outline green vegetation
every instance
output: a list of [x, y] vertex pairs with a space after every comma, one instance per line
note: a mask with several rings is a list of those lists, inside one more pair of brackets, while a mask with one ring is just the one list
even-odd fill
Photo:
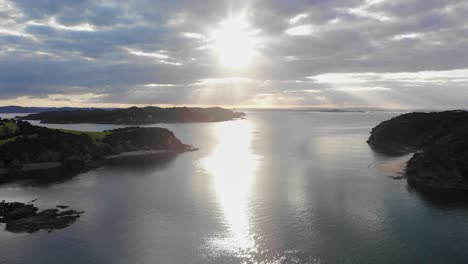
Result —
[[413, 187], [421, 189], [459, 190], [468, 191], [468, 112], [463, 110], [435, 112], [430, 113], [422, 112], [404, 114], [386, 121], [373, 128], [368, 143], [375, 151], [390, 155], [398, 155], [416, 152], [406, 165], [405, 175], [408, 183]]
[[[11, 170], [21, 170], [24, 164], [35, 163], [60, 162], [67, 168], [82, 169], [88, 164], [93, 161], [103, 160], [106, 156], [118, 154], [123, 152], [143, 150], [170, 150], [178, 152], [182, 152], [187, 150], [189, 146], [181, 143], [170, 130], [162, 128], [149, 128], [129, 127], [100, 132], [86, 132], [73, 130], [55, 129], [50, 129], [45, 127], [35, 126], [27, 122], [19, 120], [5, 120], [0, 120], [0, 124], [4, 131], [8, 130], [4, 137], [0, 137], [0, 168], [7, 168]], [[9, 133], [14, 130], [13, 134]]]
[[7, 120], [8, 119], [2, 120], [0, 118], [0, 145], [2, 145], [8, 142], [13, 141], [17, 138], [19, 129], [15, 121]]
[[15, 135], [18, 129], [17, 125], [15, 122], [8, 121], [0, 123], [0, 139], [4, 139]]
[[77, 135], [84, 134], [90, 137], [94, 142], [98, 142], [103, 140], [106, 136], [111, 134], [114, 133], [109, 131], [99, 132], [89, 132], [72, 130], [60, 129], [60, 131]]
[[[16, 140], [18, 137], [17, 133], [18, 131], [18, 127], [16, 123], [14, 122], [6, 122], [2, 124], [0, 124], [0, 145]], [[63, 132], [72, 134], [77, 135], [83, 134], [89, 136], [93, 141], [94, 142], [99, 142], [103, 140], [106, 136], [111, 134], [114, 133], [109, 131], [103, 132], [91, 132], [71, 130], [63, 129], [58, 129]]]
[[4, 126], [5, 126], [12, 131], [16, 131], [17, 130], [17, 126], [16, 123], [12, 122], [7, 122], [9, 123], [5, 123]]
[[41, 123], [55, 123], [59, 124], [88, 123], [117, 124], [123, 124], [127, 125], [134, 124], [173, 123], [202, 122], [217, 122], [231, 120], [241, 118], [246, 114], [239, 112], [234, 112], [230, 110], [217, 107], [211, 108], [175, 107], [171, 108], [149, 107], [140, 108], [134, 107], [124, 109], [119, 109], [105, 110], [101, 109], [85, 110], [63, 111], [55, 111], [32, 114], [19, 118], [25, 120], [41, 120]]
[[14, 136], [12, 137], [11, 137], [7, 139], [0, 140], [0, 145], [2, 145], [8, 142], [10, 142], [15, 140], [19, 137], [18, 136]]

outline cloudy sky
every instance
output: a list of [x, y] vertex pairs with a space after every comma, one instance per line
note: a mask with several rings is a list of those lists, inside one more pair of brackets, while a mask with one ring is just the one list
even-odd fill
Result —
[[403, 108], [468, 108], [468, 2], [447, 0], [258, 0], [239, 1], [205, 0], [201, 1], [177, 0], [168, 1], [142, 0], [119, 1], [115, 0], [0, 0], [0, 105], [83, 106], [170, 105], [209, 105], [263, 107], [311, 106], [322, 107], [352, 107], [357, 106]]

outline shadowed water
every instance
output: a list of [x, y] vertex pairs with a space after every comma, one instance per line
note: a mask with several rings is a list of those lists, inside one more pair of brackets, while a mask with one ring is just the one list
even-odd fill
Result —
[[[20, 182], [0, 186], [0, 199], [25, 202], [38, 198], [35, 204], [44, 208], [64, 204], [85, 211], [81, 218], [69, 228], [51, 233], [19, 234], [0, 232], [0, 263], [468, 263], [468, 201], [466, 195], [423, 194], [410, 189], [404, 181], [391, 179], [374, 169], [373, 165], [389, 159], [372, 152], [365, 142], [372, 127], [397, 114], [387, 113], [333, 113], [253, 112], [244, 120], [215, 123], [157, 125], [169, 128], [185, 143], [200, 147], [200, 151], [185, 153], [174, 158], [149, 164], [126, 165], [100, 168], [65, 180], [51, 180]], [[112, 125], [81, 125], [49, 125], [53, 127], [91, 131], [119, 127]]]

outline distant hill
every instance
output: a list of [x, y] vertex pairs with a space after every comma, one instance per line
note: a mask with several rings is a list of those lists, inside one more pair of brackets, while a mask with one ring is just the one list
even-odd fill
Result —
[[[385, 112], [402, 112], [402, 113], [416, 110], [398, 109], [390, 109], [380, 108], [366, 107], [344, 108], [329, 108], [307, 107], [292, 107], [290, 108], [239, 108], [238, 110], [242, 111], [265, 112], [305, 112], [328, 113], [362, 113]], [[417, 111], [423, 111], [422, 109]]]
[[79, 110], [77, 109], [84, 110], [92, 110], [97, 108], [83, 108], [63, 107], [56, 108], [54, 107], [31, 107], [11, 106], [1, 106], [0, 109], [0, 113], [36, 113], [41, 112], [60, 111], [64, 111]]
[[83, 110], [53, 111], [44, 112], [32, 114], [19, 118], [25, 120], [39, 120], [43, 123], [91, 123], [114, 124], [143, 124], [166, 123], [212, 122], [216, 122], [232, 120], [244, 117], [246, 115], [241, 112], [236, 112], [226, 109], [217, 107], [209, 108], [179, 107], [168, 108], [154, 107], [146, 107], [142, 108], [132, 107], [131, 108], [106, 110], [100, 109]]

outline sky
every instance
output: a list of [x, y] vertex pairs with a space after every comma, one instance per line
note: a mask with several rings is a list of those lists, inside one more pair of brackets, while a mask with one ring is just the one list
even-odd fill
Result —
[[0, 0], [0, 105], [113, 107], [135, 105], [177, 105], [243, 107], [337, 107], [422, 108], [468, 108], [468, 2], [447, 0], [262, 0], [235, 1], [209, 0], [198, 1], [178, 0], [130, 0], [126, 1], [106, 0]]

